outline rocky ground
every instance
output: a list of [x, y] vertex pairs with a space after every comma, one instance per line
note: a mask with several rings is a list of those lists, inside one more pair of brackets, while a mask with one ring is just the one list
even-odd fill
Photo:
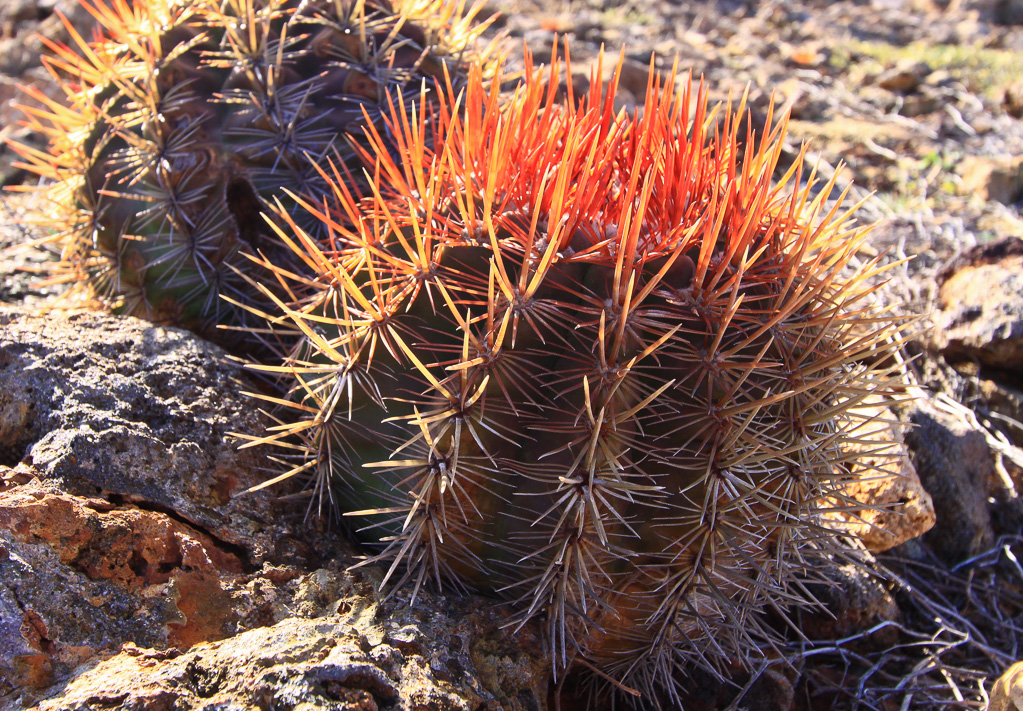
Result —
[[[686, 709], [796, 709], [1023, 708], [1023, 671], [1010, 665], [1023, 658], [1023, 504], [1023, 57], [1023, 4], [1011, 1], [929, 3], [924, 0], [719, 2], [493, 0], [514, 55], [525, 45], [540, 62], [549, 57], [555, 33], [571, 42], [574, 84], [585, 85], [601, 44], [613, 62], [624, 51], [620, 106], [642, 104], [650, 61], [666, 77], [676, 56], [680, 72], [704, 76], [713, 99], [737, 97], [748, 87], [754, 127], [772, 102], [791, 112], [787, 160], [808, 140], [808, 160], [861, 201], [860, 220], [877, 224], [860, 258], [882, 255], [893, 265], [879, 298], [898, 313], [923, 315], [904, 354], [911, 401], [900, 408], [908, 455], [902, 477], [881, 487], [867, 481], [855, 495], [893, 510], [863, 526], [852, 516], [840, 522], [866, 541], [857, 563], [837, 561], [820, 595], [831, 613], [802, 612], [788, 648], [765, 653], [762, 665], [736, 673], [734, 687], [692, 676]], [[24, 246], [44, 205], [12, 192], [0, 206], [0, 708], [74, 708], [533, 709], [579, 707], [570, 685], [555, 690], [534, 629], [514, 634], [503, 626], [505, 612], [483, 599], [422, 594], [413, 606], [405, 593], [385, 596], [374, 568], [347, 569], [358, 555], [339, 532], [305, 516], [305, 503], [281, 490], [242, 493], [266, 476], [259, 454], [235, 448], [227, 433], [256, 434], [266, 425], [242, 391], [258, 387], [218, 349], [180, 331], [92, 313], [37, 313], [60, 288], [38, 283], [47, 254]], [[0, 4], [0, 136], [31, 140], [11, 102], [17, 82], [55, 92], [40, 65], [38, 36], [64, 38], [55, 8], [84, 28], [90, 17], [70, 0]], [[0, 175], [8, 186], [26, 178], [0, 148]]]

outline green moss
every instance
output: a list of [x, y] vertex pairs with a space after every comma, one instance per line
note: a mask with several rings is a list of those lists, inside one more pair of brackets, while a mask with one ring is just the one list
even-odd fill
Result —
[[655, 23], [659, 19], [652, 15], [633, 8], [612, 7], [606, 9], [602, 12], [601, 21], [604, 26], [647, 26]]

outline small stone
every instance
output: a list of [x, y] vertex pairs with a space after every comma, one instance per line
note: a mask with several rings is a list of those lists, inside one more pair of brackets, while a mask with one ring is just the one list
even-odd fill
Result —
[[638, 102], [642, 102], [646, 95], [650, 72], [649, 57], [645, 62], [634, 58], [626, 58], [623, 63], [619, 79], [619, 87], [629, 92]]
[[940, 109], [943, 104], [943, 99], [941, 96], [931, 92], [923, 91], [902, 98], [899, 114], [908, 118], [921, 116], [932, 113]]
[[916, 91], [920, 86], [924, 77], [931, 73], [931, 68], [924, 62], [902, 61], [894, 67], [886, 70], [879, 75], [876, 80], [877, 85], [886, 90], [906, 94]]
[[983, 200], [1011, 204], [1023, 198], [1023, 154], [1009, 157], [997, 158], [982, 156], [968, 156], [963, 159], [958, 170], [963, 182], [964, 189], [968, 192], [976, 195]]
[[1015, 118], [1023, 118], [1023, 81], [1018, 81], [1009, 86], [1004, 91], [1002, 106], [1007, 113]]
[[[823, 609], [803, 610], [801, 629], [809, 640], [835, 640], [858, 634], [885, 622], [897, 619], [899, 614], [897, 603], [885, 586], [868, 568], [869, 561], [864, 561], [864, 565], [850, 564], [830, 566], [820, 571], [826, 582], [813, 585], [811, 591], [823, 605]], [[893, 628], [883, 628], [864, 640], [865, 644], [883, 648], [894, 641], [898, 634]]]
[[1023, 0], [997, 0], [994, 4], [994, 15], [996, 22], [1005, 25], [1023, 25]]
[[940, 275], [938, 329], [934, 336], [935, 344], [949, 360], [977, 361], [986, 367], [1013, 372], [1023, 360], [1023, 239], [1010, 238], [975, 248], [962, 255]]
[[998, 680], [992, 689], [987, 711], [1023, 711], [1023, 661], [1011, 665]]
[[827, 55], [821, 51], [820, 46], [816, 43], [810, 43], [795, 47], [790, 48], [788, 52], [788, 60], [794, 65], [805, 68], [813, 68], [821, 66], [827, 60]]
[[792, 682], [781, 671], [774, 669], [768, 669], [755, 681], [741, 701], [741, 707], [751, 711], [789, 711], [793, 708], [795, 693]]

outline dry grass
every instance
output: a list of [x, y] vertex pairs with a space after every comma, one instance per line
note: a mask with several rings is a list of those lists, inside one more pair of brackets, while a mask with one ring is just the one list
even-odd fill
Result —
[[[989, 551], [949, 568], [921, 546], [914, 546], [917, 555], [910, 557], [907, 553], [882, 555], [872, 566], [876, 575], [888, 585], [903, 614], [898, 622], [885, 622], [846, 639], [805, 643], [798, 652], [798, 663], [804, 666], [806, 694], [812, 708], [822, 708], [825, 698], [833, 709], [891, 709], [986, 708], [989, 687], [1007, 667], [1018, 659], [1023, 638], [1023, 572], [1019, 560], [1023, 536], [1004, 536]], [[871, 649], [871, 639], [887, 627], [896, 641], [882, 650]]]

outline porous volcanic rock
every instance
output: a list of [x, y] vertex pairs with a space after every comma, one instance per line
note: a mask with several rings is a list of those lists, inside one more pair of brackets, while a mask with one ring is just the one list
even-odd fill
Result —
[[528, 633], [516, 636], [498, 628], [504, 620], [482, 601], [425, 595], [415, 607], [406, 599], [388, 606], [375, 597], [376, 582], [368, 577], [320, 570], [298, 581], [296, 599], [306, 595], [335, 598], [333, 613], [316, 619], [293, 617], [216, 642], [199, 644], [186, 651], [145, 649], [126, 643], [117, 655], [84, 666], [73, 678], [51, 690], [35, 707], [42, 710], [102, 708], [149, 710], [180, 708], [250, 708], [329, 709], [414, 709], [531, 711], [543, 708], [547, 681], [545, 658], [523, 650], [538, 648], [538, 638]]
[[895, 412], [875, 397], [850, 412], [855, 420], [849, 435], [850, 441], [845, 445], [850, 458], [847, 466], [852, 477], [843, 487], [841, 500], [835, 500], [835, 511], [828, 514], [829, 527], [860, 538], [868, 552], [882, 552], [923, 534], [935, 525], [935, 513], [931, 497], [923, 486], [908, 454], [904, 439], [904, 428]]
[[17, 476], [8, 476], [0, 493], [0, 582], [0, 605], [6, 625], [0, 625], [0, 680], [0, 694], [18, 688], [39, 689], [71, 672], [76, 666], [95, 655], [116, 649], [125, 641], [156, 648], [187, 647], [199, 641], [224, 638], [241, 629], [258, 625], [267, 617], [271, 595], [245, 589], [252, 576], [243, 575], [240, 557], [218, 545], [211, 537], [167, 515], [127, 505], [115, 505], [103, 499], [48, 492], [37, 476], [18, 484], [29, 472], [23, 467]]
[[1023, 239], [1013, 237], [997, 242], [978, 246], [961, 255], [940, 276], [939, 304], [942, 311], [936, 336], [937, 345], [949, 360], [975, 360], [985, 366], [999, 370], [1017, 372], [1023, 360]]
[[227, 360], [222, 350], [179, 329], [165, 328], [136, 319], [85, 312], [63, 315], [33, 315], [14, 310], [0, 310], [0, 464], [10, 466], [23, 462], [32, 467], [45, 491], [130, 504], [172, 514], [228, 546], [238, 546], [249, 564], [259, 566], [271, 553], [278, 562], [290, 556], [293, 563], [301, 560], [303, 547], [291, 538], [282, 547], [282, 530], [275, 526], [274, 494], [239, 495], [265, 478], [261, 454], [239, 449], [229, 433], [261, 433], [266, 424], [252, 400], [242, 394], [255, 386], [243, 380], [241, 368]]
[[[157, 327], [138, 320], [87, 313], [41, 316], [7, 308], [0, 312], [0, 609], [0, 694], [32, 693], [68, 675], [85, 660], [115, 651], [125, 642], [160, 649], [225, 638], [242, 630], [276, 621], [289, 594], [280, 587], [322, 558], [296, 531], [302, 513], [280, 506], [271, 493], [242, 494], [265, 477], [258, 454], [239, 450], [228, 432], [261, 432], [264, 420], [241, 392], [252, 387], [219, 350], [182, 331]], [[339, 556], [349, 551], [336, 537], [323, 536]]]
[[482, 599], [420, 595], [380, 599], [379, 570], [342, 571], [358, 559], [338, 531], [305, 516], [305, 503], [279, 500], [295, 487], [245, 493], [267, 477], [261, 452], [239, 449], [229, 433], [262, 434], [267, 423], [244, 392], [256, 387], [219, 349], [187, 333], [129, 318], [87, 313], [35, 315], [11, 309], [0, 311], [0, 643], [0, 706], [59, 708], [142, 708], [197, 707], [214, 695], [250, 708], [279, 693], [308, 708], [336, 708], [339, 701], [368, 709], [401, 701], [402, 708], [539, 709], [544, 706], [550, 666], [531, 627], [514, 633], [493, 603]]

